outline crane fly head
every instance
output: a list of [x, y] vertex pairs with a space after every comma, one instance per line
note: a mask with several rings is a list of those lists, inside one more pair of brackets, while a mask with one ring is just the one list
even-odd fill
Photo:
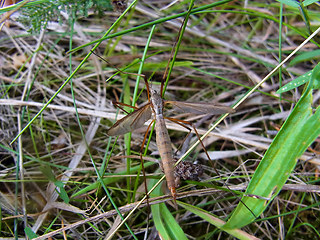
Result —
[[159, 94], [159, 91], [155, 89], [155, 87], [150, 84], [149, 85], [149, 89], [151, 98], [161, 98], [161, 94]]

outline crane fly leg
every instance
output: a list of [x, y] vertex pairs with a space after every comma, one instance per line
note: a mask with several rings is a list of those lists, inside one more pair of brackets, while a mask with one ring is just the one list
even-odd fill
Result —
[[130, 113], [128, 112], [122, 107], [120, 106], [123, 106], [131, 108], [135, 110], [139, 109], [138, 108], [134, 106], [119, 102], [114, 101], [112, 102], [115, 107], [120, 109], [128, 114]]
[[[167, 118], [167, 119], [180, 125], [184, 127], [189, 130], [188, 136], [191, 132], [191, 130], [188, 126], [184, 125], [186, 124], [192, 127], [205, 153], [211, 165], [215, 172], [220, 178], [223, 182], [223, 184], [234, 196], [235, 194], [230, 188], [223, 180], [217, 170], [213, 163], [213, 162], [208, 153], [204, 145], [198, 132], [192, 122], [189, 121], [172, 118]], [[251, 209], [244, 204], [240, 198], [240, 202], [242, 202], [247, 209], [256, 217], [256, 216]], [[259, 198], [258, 196], [251, 196], [249, 197], [254, 197]], [[180, 163], [176, 163], [177, 166]], [[184, 166], [183, 166], [184, 168], [186, 167]], [[201, 169], [200, 172], [202, 171]], [[184, 171], [183, 169], [182, 171]]]
[[145, 142], [147, 137], [147, 135], [149, 131], [151, 126], [155, 121], [156, 120], [152, 120], [150, 124], [149, 124], [145, 134], [144, 137], [142, 144], [141, 145], [140, 152], [141, 154], [144, 147]]
[[[142, 153], [148, 133], [149, 133], [150, 128], [154, 122], [154, 120], [152, 120], [147, 129], [145, 135], [144, 133], [144, 138], [142, 144], [141, 143], [140, 153], [140, 157], [141, 163], [144, 179], [144, 183], [146, 196], [146, 200], [149, 211], [150, 212], [152, 211], [150, 209], [149, 198], [147, 185], [146, 178], [146, 174], [144, 166], [143, 154]], [[149, 220], [149, 214], [148, 216], [148, 220]], [[146, 221], [148, 222], [150, 221]]]
[[[210, 163], [215, 170], [218, 175], [217, 171], [214, 166], [213, 162], [210, 157], [202, 141], [200, 136], [192, 122], [184, 120], [177, 119], [173, 118], [167, 118], [167, 117], [165, 118], [175, 123], [180, 125], [189, 130], [188, 134], [187, 135], [184, 140], [188, 137], [191, 132], [191, 128], [185, 125], [188, 125], [192, 127], [203, 149], [204, 150], [207, 157]], [[181, 147], [180, 145], [179, 148]]]

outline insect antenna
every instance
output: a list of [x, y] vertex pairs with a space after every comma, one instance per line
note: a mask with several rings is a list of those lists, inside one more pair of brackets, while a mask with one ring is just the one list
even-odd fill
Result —
[[[136, 73], [132, 73], [126, 72], [120, 69], [116, 66], [112, 64], [107, 60], [101, 56], [97, 54], [93, 51], [91, 49], [91, 53], [98, 57], [99, 58], [104, 61], [109, 65], [118, 70], [118, 72], [122, 73], [123, 74], [138, 76], [145, 78], [145, 75]], [[108, 79], [110, 79], [114, 77], [112, 76], [119, 74], [117, 73], [113, 75]]]

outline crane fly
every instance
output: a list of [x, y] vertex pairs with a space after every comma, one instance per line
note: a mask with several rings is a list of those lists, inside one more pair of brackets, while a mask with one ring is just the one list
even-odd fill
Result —
[[[164, 106], [170, 104], [185, 111], [198, 114], [208, 114], [215, 115], [234, 112], [234, 109], [226, 106], [203, 102], [193, 103], [195, 102], [188, 102], [164, 100], [161, 94], [160, 94], [150, 86], [149, 86], [148, 82], [144, 77], [148, 98], [148, 103], [139, 108], [135, 108], [135, 110], [115, 123], [112, 127], [107, 130], [107, 135], [112, 136], [118, 136], [130, 132], [132, 132], [139, 128], [143, 127], [145, 123], [150, 119], [152, 119], [144, 138], [142, 145], [142, 149], [149, 129], [153, 122], [155, 122], [156, 142], [161, 160], [162, 169], [166, 177], [167, 186], [170, 191], [174, 201], [176, 200], [176, 189], [177, 185], [175, 181], [174, 170], [175, 163], [173, 151], [171, 146], [171, 142], [165, 122], [165, 118], [187, 128], [191, 133], [191, 129], [185, 125], [191, 125], [199, 138], [196, 130], [190, 122], [173, 118], [164, 117], [163, 114], [164, 110]], [[162, 89], [163, 87], [163, 81], [162, 81], [160, 93], [163, 93]]]
[[[210, 158], [204, 147], [204, 146], [195, 127], [188, 121], [165, 117], [163, 115], [165, 105], [170, 104], [187, 112], [199, 114], [222, 114], [235, 112], [232, 108], [225, 106], [208, 103], [197, 103], [189, 102], [169, 101], [163, 99], [163, 93], [164, 83], [169, 65], [175, 49], [183, 34], [188, 19], [191, 12], [192, 6], [191, 6], [179, 30], [179, 35], [178, 35], [171, 52], [171, 55], [161, 82], [161, 87], [160, 94], [149, 85], [147, 80], [145, 77], [144, 79], [147, 91], [148, 103], [139, 108], [132, 107], [136, 110], [116, 122], [111, 128], [107, 130], [107, 135], [112, 136], [118, 136], [135, 130], [142, 127], [150, 118], [152, 120], [148, 127], [141, 146], [140, 153], [141, 162], [142, 160], [142, 152], [150, 126], [155, 122], [156, 142], [161, 160], [160, 165], [166, 177], [167, 185], [175, 202], [176, 198], [176, 189], [177, 185], [175, 179], [175, 173], [174, 171], [175, 163], [173, 151], [171, 146], [171, 142], [165, 122], [165, 119], [172, 121], [186, 128], [191, 132], [191, 128], [187, 127], [186, 124], [192, 127], [200, 141], [200, 142], [206, 153], [209, 160]], [[118, 103], [115, 105], [121, 105], [133, 107], [125, 104]], [[174, 59], [171, 60], [174, 64]], [[145, 183], [146, 191], [147, 189], [146, 184]]]

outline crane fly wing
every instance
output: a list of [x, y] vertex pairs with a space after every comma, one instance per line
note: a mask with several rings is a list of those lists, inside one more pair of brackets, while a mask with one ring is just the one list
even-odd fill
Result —
[[227, 106], [216, 104], [204, 102], [198, 102], [196, 103], [190, 102], [170, 101], [165, 100], [165, 104], [170, 104], [184, 112], [188, 112], [196, 114], [211, 114], [216, 115], [235, 112], [235, 110]]
[[116, 122], [112, 127], [107, 130], [107, 135], [112, 136], [117, 136], [122, 135], [126, 133], [131, 132], [142, 127], [146, 121], [147, 121], [151, 118], [152, 114], [152, 111], [149, 103], [146, 105], [134, 111]]

